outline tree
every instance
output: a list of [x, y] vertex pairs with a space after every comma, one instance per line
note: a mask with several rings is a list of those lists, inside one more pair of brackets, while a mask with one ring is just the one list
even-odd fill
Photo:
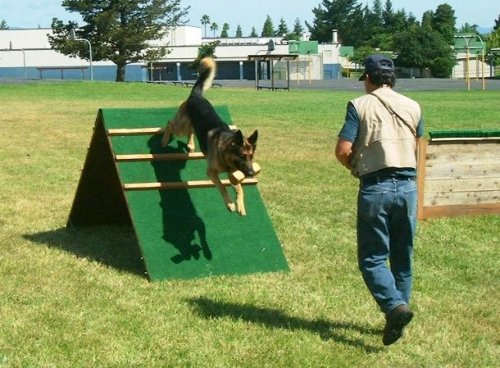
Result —
[[461, 26], [462, 27], [458, 29], [458, 33], [465, 34], [479, 34], [478, 27], [479, 27], [477, 24], [471, 25], [469, 23], [465, 23], [465, 24]]
[[264, 23], [263, 28], [261, 35], [263, 37], [272, 37], [276, 34], [275, 33], [272, 20], [270, 16], [268, 14]]
[[294, 26], [293, 31], [286, 34], [284, 38], [286, 40], [300, 40], [304, 31], [304, 29], [299, 19], [297, 17], [294, 24]]
[[4, 30], [9, 29], [9, 28], [5, 20], [3, 18], [0, 22], [0, 30]]
[[300, 38], [304, 32], [304, 28], [301, 23], [299, 18], [296, 18], [294, 23], [293, 34], [294, 34]]
[[363, 65], [367, 57], [372, 54], [376, 52], [376, 51], [373, 47], [369, 46], [362, 46], [360, 47], [355, 49], [354, 52], [353, 56], [349, 58], [349, 61], [353, 62], [357, 64]]
[[421, 25], [425, 28], [432, 29], [433, 27], [433, 23], [434, 13], [432, 10], [428, 10], [423, 13]]
[[201, 21], [201, 23], [204, 27], [204, 31], [205, 39], [207, 36], [207, 25], [210, 24], [210, 17], [207, 15], [203, 15], [200, 21]]
[[89, 59], [89, 49], [85, 42], [74, 41], [69, 38], [70, 29], [74, 29], [77, 38], [86, 39], [91, 43], [93, 60], [109, 60], [116, 64], [117, 68], [116, 81], [120, 82], [125, 80], [125, 68], [128, 64], [145, 60], [154, 60], [167, 54], [166, 47], [152, 47], [151, 42], [162, 38], [167, 32], [169, 27], [177, 26], [190, 8], [181, 9], [179, 0], [117, 0], [113, 1], [91, 0], [63, 0], [62, 5], [67, 11], [80, 13], [85, 24], [80, 28], [76, 22], [64, 23], [56, 18], [52, 19], [52, 27], [53, 35], [49, 37], [49, 42], [54, 49], [66, 55]]
[[216, 32], [219, 28], [218, 24], [215, 22], [213, 22], [210, 26], [210, 30], [213, 31], [213, 36], [215, 39], [216, 35]]
[[285, 36], [289, 34], [289, 31], [286, 23], [284, 19], [282, 17], [278, 26], [278, 30], [277, 30], [275, 35], [278, 36]]
[[236, 30], [235, 37], [242, 37], [243, 33], [242, 32], [241, 26], [239, 25], [238, 25]]
[[490, 50], [493, 49], [499, 49], [500, 47], [500, 28], [497, 28], [496, 30], [487, 35], [486, 39], [486, 43], [487, 47], [486, 54], [487, 54], [489, 63], [494, 66], [499, 65], [500, 65], [500, 54], [496, 53], [495, 54]]
[[341, 38], [343, 43], [347, 45], [360, 46], [360, 37], [363, 33], [362, 28], [363, 20], [361, 7], [356, 0], [322, 0], [322, 4], [312, 10], [315, 17], [311, 26], [307, 21], [306, 25], [311, 34], [311, 38], [320, 42], [331, 42], [332, 36], [332, 30], [337, 29]]
[[228, 31], [230, 28], [229, 24], [228, 23], [224, 23], [223, 26], [222, 31], [220, 37], [223, 38], [227, 38], [229, 37], [228, 32]]
[[394, 51], [398, 56], [396, 60], [396, 65], [411, 68], [430, 69], [433, 76], [438, 77], [445, 78], [450, 76], [452, 69], [456, 62], [454, 54], [452, 49], [443, 35], [437, 31], [426, 27], [421, 27], [415, 24], [408, 29], [395, 35], [395, 46]]
[[[367, 40], [363, 43], [372, 45], [374, 47], [379, 47], [380, 41], [383, 35], [385, 35], [384, 28], [383, 10], [382, 9], [381, 0], [374, 0], [372, 11], [366, 6], [363, 11], [363, 17], [364, 19], [363, 24], [363, 28], [368, 31], [362, 36]], [[382, 49], [387, 49], [384, 47], [380, 47]]]
[[493, 28], [493, 31], [498, 31], [499, 28], [500, 30], [500, 13], [498, 17], [495, 21], [495, 24]]
[[258, 35], [256, 31], [255, 27], [252, 27], [251, 33], [250, 33], [249, 37], [258, 37]]
[[490, 49], [493, 48], [500, 48], [500, 28], [498, 28], [498, 29], [492, 32], [488, 35], [486, 37], [486, 41]]
[[220, 44], [220, 40], [216, 40], [207, 44], [205, 44], [198, 48], [198, 54], [196, 58], [189, 66], [189, 68], [193, 70], [198, 71], [200, 64], [201, 60], [205, 57], [210, 56], [215, 57], [215, 51], [216, 47]]
[[437, 8], [432, 19], [432, 29], [438, 32], [443, 36], [445, 41], [452, 45], [454, 44], [455, 24], [456, 19], [453, 8], [447, 4], [440, 4]]
[[406, 12], [402, 9], [394, 11], [392, 7], [392, 3], [390, 0], [386, 0], [385, 6], [382, 14], [384, 27], [384, 32], [392, 36], [398, 32], [408, 29], [411, 25], [416, 23], [416, 19], [412, 16], [407, 16]]

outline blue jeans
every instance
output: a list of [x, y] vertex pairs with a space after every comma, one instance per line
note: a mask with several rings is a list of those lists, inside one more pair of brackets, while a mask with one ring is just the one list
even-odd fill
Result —
[[[387, 313], [401, 304], [409, 304], [412, 285], [412, 264], [413, 244], [416, 227], [417, 189], [414, 178], [387, 178], [372, 179], [366, 183], [361, 182], [358, 198], [357, 229], [358, 249], [358, 262], [364, 281], [375, 300], [383, 312]], [[390, 268], [386, 265], [389, 259]]]

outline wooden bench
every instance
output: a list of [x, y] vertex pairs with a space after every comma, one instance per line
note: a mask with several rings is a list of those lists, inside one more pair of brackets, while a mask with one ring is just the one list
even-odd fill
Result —
[[64, 70], [81, 70], [82, 75], [82, 79], [84, 79], [84, 71], [89, 68], [88, 67], [84, 67], [66, 66], [62, 66], [58, 67], [38, 67], [37, 70], [39, 71], [40, 75], [40, 79], [43, 79], [43, 71], [55, 70], [59, 70], [61, 75], [61, 79], [64, 80]]

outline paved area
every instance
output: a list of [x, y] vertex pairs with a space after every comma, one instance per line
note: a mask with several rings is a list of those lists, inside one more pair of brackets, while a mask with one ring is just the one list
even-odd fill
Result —
[[[427, 90], [431, 91], [440, 90], [466, 90], [467, 88], [465, 81], [461, 79], [460, 80], [429, 78], [423, 79], [397, 79], [395, 89], [401, 91], [409, 91], [414, 90], [423, 91]], [[364, 87], [363, 83], [354, 79], [343, 79], [339, 80], [318, 80], [309, 82], [307, 81], [290, 81], [290, 90], [298, 89], [305, 90], [309, 89], [314, 90], [356, 90], [363, 91]], [[255, 88], [255, 81], [243, 80], [218, 80], [224, 87], [244, 87]], [[485, 79], [486, 90], [500, 90], [500, 79]], [[471, 90], [482, 90], [482, 81], [473, 79], [471, 82]]]

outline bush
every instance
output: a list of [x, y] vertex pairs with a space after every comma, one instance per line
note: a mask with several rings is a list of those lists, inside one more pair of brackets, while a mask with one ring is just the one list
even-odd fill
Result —
[[455, 65], [455, 61], [450, 59], [451, 58], [443, 57], [439, 57], [435, 59], [434, 59], [431, 64], [431, 68], [430, 68], [433, 76], [435, 77], [442, 78], [449, 78], [451, 75], [453, 66]]

